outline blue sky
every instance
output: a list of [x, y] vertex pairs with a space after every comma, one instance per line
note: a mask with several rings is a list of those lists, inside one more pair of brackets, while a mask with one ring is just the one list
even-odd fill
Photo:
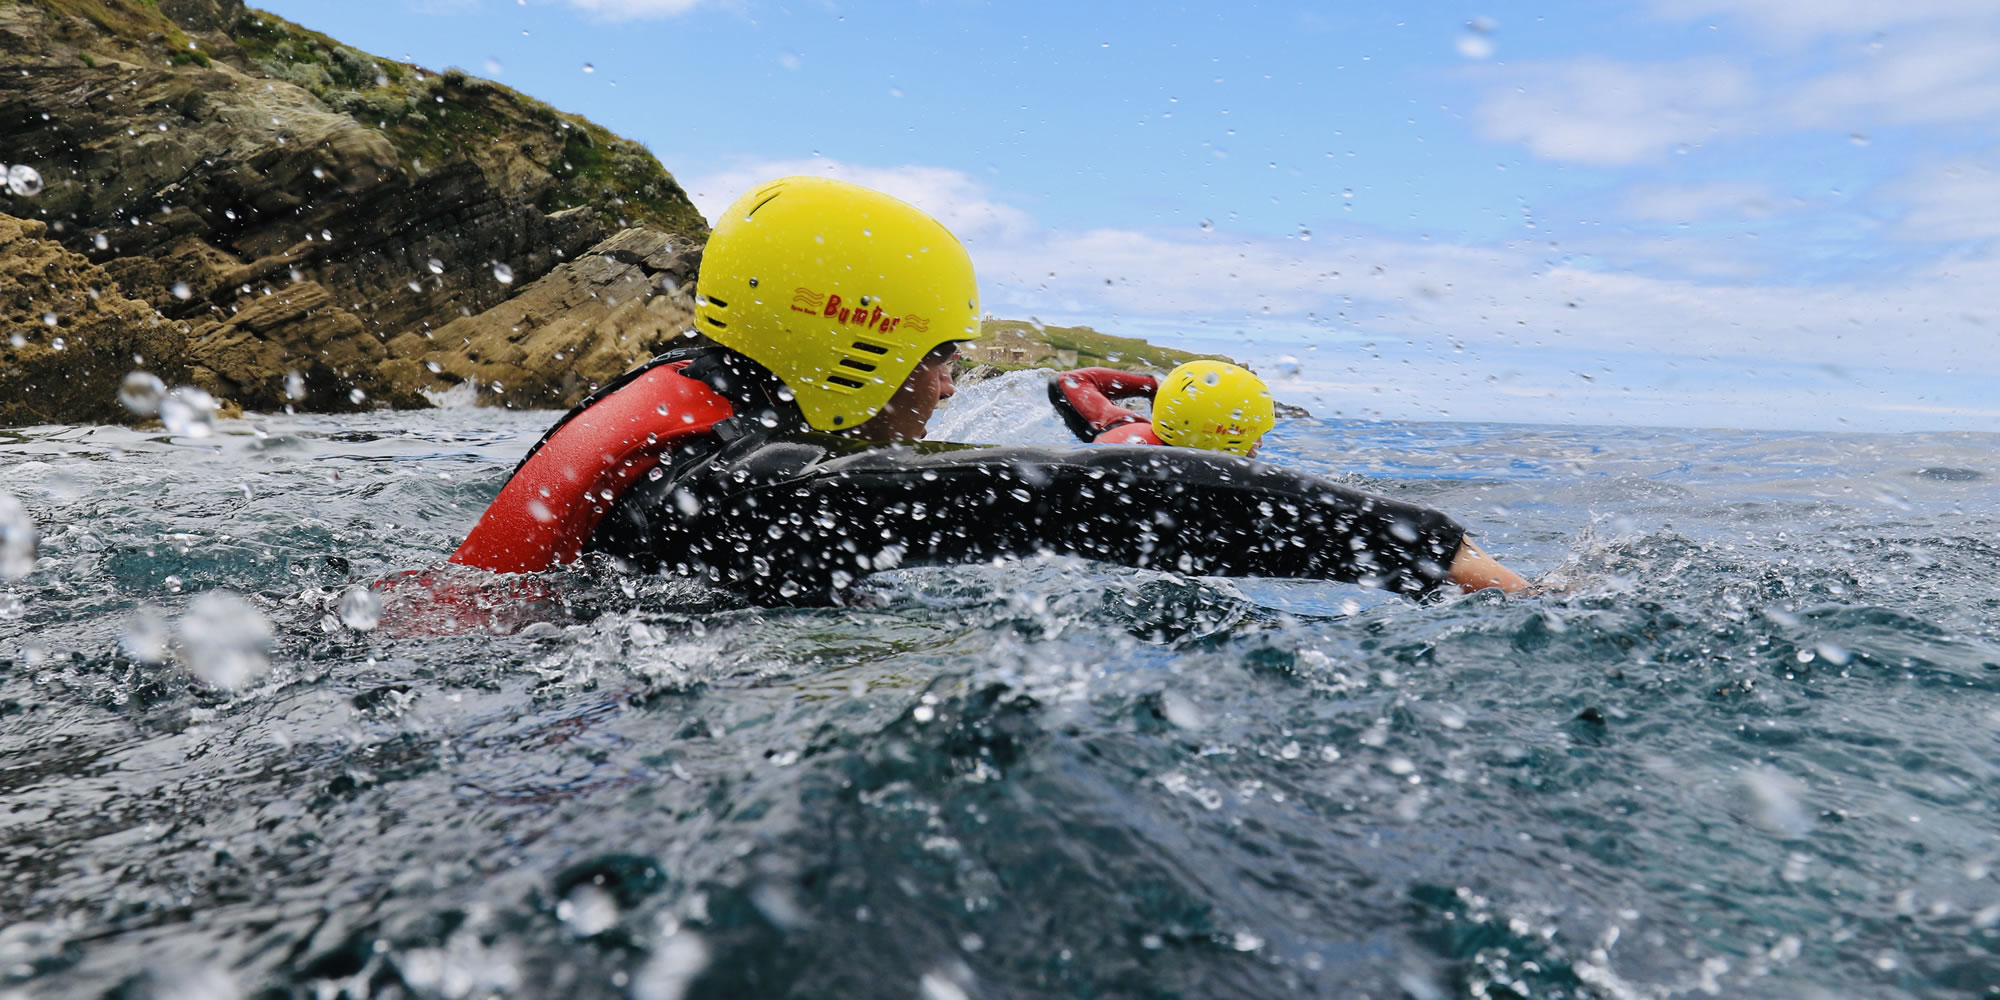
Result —
[[989, 312], [1120, 332], [1239, 356], [1271, 376], [1282, 397], [1346, 417], [1874, 430], [2000, 428], [2000, 5], [1957, 0], [1648, 0], [1633, 3], [1333, 4], [844, 3], [681, 0], [280, 0], [267, 9], [374, 53], [490, 77], [647, 144], [710, 216], [757, 179], [789, 172], [828, 173], [886, 189], [940, 215], [972, 248]]

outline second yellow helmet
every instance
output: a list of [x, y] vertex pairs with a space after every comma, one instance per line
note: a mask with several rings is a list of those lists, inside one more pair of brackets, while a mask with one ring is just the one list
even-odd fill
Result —
[[1275, 423], [1275, 405], [1266, 383], [1247, 369], [1220, 361], [1202, 360], [1180, 364], [1159, 382], [1151, 413], [1156, 436], [1169, 445], [1220, 451], [1248, 456]]
[[696, 328], [701, 334], [752, 359], [776, 375], [793, 394], [809, 425], [820, 430], [851, 429], [877, 414], [929, 351], [945, 343], [980, 336], [977, 285], [969, 255], [956, 236], [922, 210], [880, 192], [831, 178], [794, 176], [763, 183], [735, 201], [715, 223], [697, 278]]

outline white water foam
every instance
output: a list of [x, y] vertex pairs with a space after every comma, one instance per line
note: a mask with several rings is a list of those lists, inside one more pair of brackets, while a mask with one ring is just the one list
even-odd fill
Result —
[[1047, 398], [1046, 380], [1055, 373], [1050, 369], [1034, 369], [1007, 373], [963, 388], [937, 411], [929, 425], [928, 440], [983, 444], [1069, 445], [1079, 443], [1062, 422]]

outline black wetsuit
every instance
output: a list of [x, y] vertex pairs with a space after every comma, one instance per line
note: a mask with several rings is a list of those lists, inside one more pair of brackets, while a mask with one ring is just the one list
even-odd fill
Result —
[[705, 382], [731, 401], [737, 415], [663, 457], [658, 477], [640, 480], [616, 500], [587, 546], [641, 566], [699, 576], [763, 604], [824, 604], [866, 573], [891, 567], [975, 562], [1052, 552], [1197, 575], [1299, 577], [1370, 583], [1417, 598], [1439, 591], [1465, 532], [1441, 512], [1349, 490], [1316, 477], [1225, 454], [1146, 446], [1102, 446], [1087, 448], [987, 447], [934, 443], [889, 446], [810, 430], [769, 374], [735, 353], [712, 347], [667, 354], [653, 363], [695, 359], [682, 374]]

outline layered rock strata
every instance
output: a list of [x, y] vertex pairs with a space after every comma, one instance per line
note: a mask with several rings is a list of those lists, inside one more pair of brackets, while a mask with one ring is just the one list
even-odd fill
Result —
[[[498, 85], [451, 70], [439, 74], [367, 55], [233, 0], [50, 0], [0, 8], [0, 160], [33, 166], [44, 180], [39, 193], [0, 198], [0, 210], [47, 224], [40, 234], [100, 269], [88, 279], [115, 299], [141, 301], [186, 338], [191, 378], [247, 408], [421, 406], [435, 352], [396, 366], [387, 342], [427, 334], [501, 304], [552, 269], [629, 227], [650, 227], [658, 240], [698, 241], [706, 227], [674, 180], [642, 148]], [[625, 356], [628, 345], [573, 343], [564, 357]], [[92, 407], [41, 411], [62, 419], [115, 419], [120, 412]], [[304, 399], [283, 398], [283, 379], [294, 370], [307, 380]], [[449, 367], [486, 382], [490, 358]], [[0, 325], [29, 326], [41, 313], [6, 312]], [[549, 399], [546, 377], [518, 393], [520, 399]], [[565, 368], [578, 381], [598, 377], [588, 364]]]
[[0, 215], [0, 313], [9, 319], [0, 330], [0, 426], [44, 424], [121, 422], [133, 418], [118, 402], [119, 385], [125, 374], [136, 369], [150, 370], [172, 385], [190, 378], [186, 335], [144, 303], [123, 296], [103, 270], [46, 236], [48, 227], [42, 222]]

